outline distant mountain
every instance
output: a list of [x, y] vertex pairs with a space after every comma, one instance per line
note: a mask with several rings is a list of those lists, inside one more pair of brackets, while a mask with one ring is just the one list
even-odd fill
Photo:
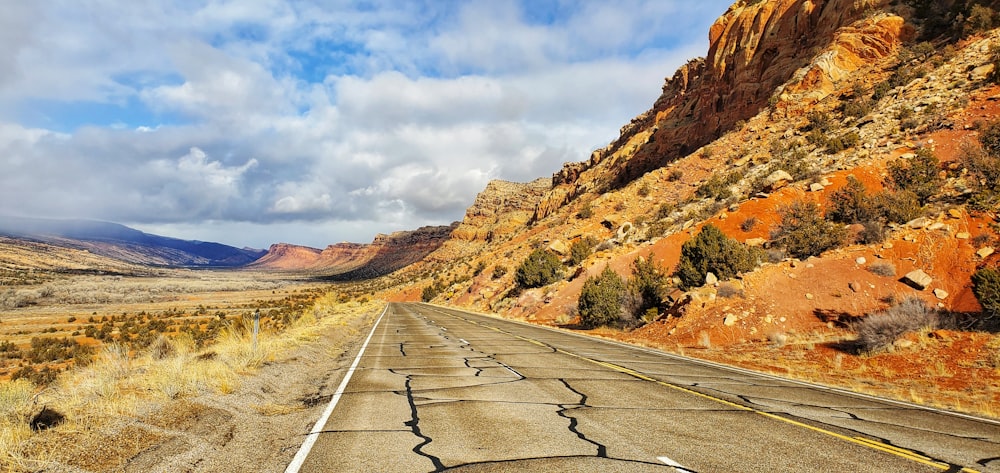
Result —
[[258, 269], [302, 271], [309, 271], [322, 274], [334, 280], [350, 280], [369, 279], [390, 273], [420, 260], [440, 247], [451, 235], [457, 226], [457, 222], [449, 226], [429, 226], [410, 231], [399, 231], [388, 235], [382, 234], [376, 235], [371, 244], [363, 244], [346, 242], [330, 245], [325, 249], [321, 250], [313, 248], [282, 243], [272, 245], [268, 253], [249, 266]]
[[247, 265], [264, 255], [267, 251], [245, 248], [241, 249], [219, 243], [185, 240], [150, 234], [120, 224], [88, 220], [61, 220], [0, 216], [0, 235], [33, 240], [54, 245], [87, 250], [92, 253], [138, 264], [165, 266], [194, 267], [237, 267]]

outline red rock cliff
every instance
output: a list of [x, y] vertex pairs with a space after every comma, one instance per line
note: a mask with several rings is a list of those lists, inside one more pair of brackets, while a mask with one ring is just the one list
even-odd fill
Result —
[[457, 224], [450, 226], [423, 227], [413, 231], [394, 232], [390, 235], [378, 234], [370, 245], [346, 242], [330, 245], [323, 250], [287, 244], [273, 244], [267, 254], [249, 267], [257, 269], [309, 271], [330, 275], [338, 279], [362, 279], [384, 275], [420, 260], [439, 247], [447, 240]]
[[577, 196], [587, 192], [602, 192], [622, 186], [645, 173], [686, 155], [717, 138], [738, 122], [754, 116], [779, 97], [789, 98], [788, 94], [798, 94], [797, 99], [818, 100], [831, 91], [831, 85], [847, 72], [894, 53], [905, 22], [898, 16], [880, 13], [864, 18], [887, 0], [770, 0], [749, 5], [739, 1], [715, 22], [709, 33], [710, 47], [706, 58], [693, 60], [681, 67], [665, 82], [661, 95], [650, 109], [622, 127], [620, 137], [606, 148], [594, 152], [587, 162], [567, 164], [553, 176], [553, 189], [542, 198], [534, 213], [534, 219], [543, 218]]

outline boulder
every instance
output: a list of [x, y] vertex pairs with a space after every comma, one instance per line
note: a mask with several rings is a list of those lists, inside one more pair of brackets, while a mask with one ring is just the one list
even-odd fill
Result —
[[920, 217], [907, 222], [906, 224], [909, 228], [916, 229], [921, 229], [929, 226], [932, 222], [931, 220], [925, 217]]
[[619, 228], [624, 223], [624, 219], [622, 216], [614, 214], [609, 214], [602, 219], [601, 224], [610, 230]]
[[783, 170], [778, 170], [773, 172], [764, 179], [764, 189], [768, 192], [773, 192], [788, 185], [793, 179], [789, 173]]
[[919, 290], [924, 290], [933, 282], [932, 278], [922, 270], [916, 269], [906, 274], [903, 278], [903, 282]]
[[812, 192], [819, 192], [824, 190], [825, 186], [820, 183], [814, 183], [810, 184], [809, 189]]
[[986, 79], [993, 73], [994, 69], [994, 64], [986, 64], [975, 68], [969, 73], [968, 77], [970, 81], [981, 81]]
[[984, 247], [976, 252], [977, 256], [982, 259], [985, 259], [991, 255], [995, 252], [994, 248], [990, 247]]
[[705, 280], [706, 285], [712, 286], [717, 285], [719, 281], [716, 275], [715, 276], [712, 272], [708, 272], [706, 275]]
[[936, 297], [941, 300], [946, 299], [949, 295], [949, 293], [943, 289], [939, 288], [937, 288], [933, 290], [935, 297]]
[[555, 240], [548, 246], [548, 250], [554, 253], [564, 256], [569, 253], [569, 249], [565, 243], [561, 240]]
[[625, 222], [616, 230], [616, 237], [619, 241], [626, 242], [634, 231], [635, 227], [631, 222]]

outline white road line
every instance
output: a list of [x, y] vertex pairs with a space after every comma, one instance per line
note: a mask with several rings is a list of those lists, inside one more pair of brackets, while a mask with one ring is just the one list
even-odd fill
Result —
[[519, 378], [526, 378], [523, 375], [509, 366], [508, 365], [498, 361], [496, 361], [496, 362]]
[[468, 345], [469, 345], [469, 342], [464, 339], [460, 338], [459, 341], [463, 343], [461, 344]]
[[673, 467], [677, 471], [681, 473], [690, 473], [692, 471], [687, 469], [680, 464], [666, 456], [660, 456], [656, 458], [667, 465]]
[[364, 353], [365, 350], [373, 336], [377, 327], [389, 308], [388, 304], [374, 324], [371, 331], [361, 347], [356, 357], [324, 412], [311, 431], [306, 437], [302, 445], [293, 459], [286, 469], [284, 473], [297, 473], [300, 469], [326, 423], [343, 394]]

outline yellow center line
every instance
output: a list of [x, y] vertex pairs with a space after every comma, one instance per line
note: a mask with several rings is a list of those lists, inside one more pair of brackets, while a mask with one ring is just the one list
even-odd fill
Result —
[[[933, 460], [927, 457], [906, 449], [861, 437], [852, 437], [797, 421], [775, 414], [759, 410], [686, 388], [659, 380], [622, 366], [612, 363], [601, 361], [553, 347], [537, 340], [517, 335], [502, 329], [476, 321], [460, 318], [466, 321], [541, 346], [552, 348], [557, 352], [608, 368], [615, 371], [646, 381], [722, 404], [740, 410], [756, 413], [765, 417], [840, 439], [844, 441], [897, 456], [908, 460], [937, 468], [943, 471], [951, 469], [951, 465]], [[970, 468], [962, 468], [960, 472], [971, 473], [981, 473]]]

